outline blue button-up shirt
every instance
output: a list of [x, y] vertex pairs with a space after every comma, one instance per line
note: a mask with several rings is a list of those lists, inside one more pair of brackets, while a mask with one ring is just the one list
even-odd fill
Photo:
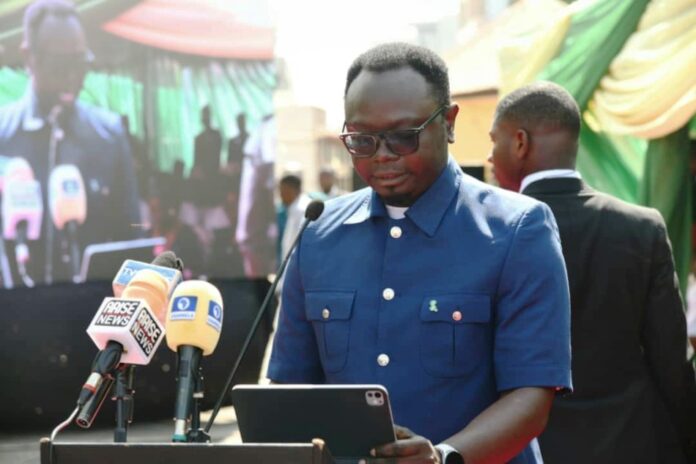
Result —
[[[389, 392], [395, 422], [438, 443], [459, 431], [497, 399], [502, 391], [529, 386], [570, 388], [569, 292], [557, 227], [549, 208], [537, 201], [484, 184], [462, 173], [452, 159], [437, 180], [407, 211], [405, 219], [391, 220], [381, 199], [369, 188], [328, 202], [322, 217], [307, 229], [289, 265], [285, 279], [280, 318], [267, 377], [282, 383], [344, 383], [383, 384]], [[512, 462], [519, 463], [537, 462], [530, 446]]]

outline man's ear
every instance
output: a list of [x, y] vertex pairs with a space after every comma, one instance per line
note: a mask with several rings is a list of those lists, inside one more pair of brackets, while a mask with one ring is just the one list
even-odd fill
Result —
[[520, 128], [516, 130], [513, 143], [513, 150], [516, 157], [521, 160], [527, 158], [530, 150], [531, 138], [529, 132], [524, 129]]
[[451, 103], [449, 107], [445, 113], [445, 118], [447, 130], [447, 135], [448, 143], [454, 143], [455, 139], [454, 129], [455, 127], [455, 122], [457, 114], [458, 114], [459, 108], [457, 103]]

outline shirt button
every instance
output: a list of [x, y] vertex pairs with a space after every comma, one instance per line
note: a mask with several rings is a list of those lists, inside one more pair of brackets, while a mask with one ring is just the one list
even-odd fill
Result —
[[395, 294], [394, 290], [390, 288], [385, 288], [383, 291], [382, 295], [385, 300], [391, 300], [394, 298]]
[[384, 367], [388, 365], [390, 361], [390, 359], [388, 355], [386, 354], [380, 354], [377, 358], [377, 362], [379, 366]]
[[391, 237], [397, 239], [401, 237], [402, 235], [402, 230], [401, 228], [397, 226], [393, 226], [392, 228], [391, 226], [390, 233]]
[[462, 318], [462, 313], [459, 311], [457, 310], [452, 313], [452, 319], [455, 321], [460, 321]]
[[322, 318], [324, 319], [328, 319], [330, 316], [330, 310], [328, 308], [324, 308], [322, 311]]

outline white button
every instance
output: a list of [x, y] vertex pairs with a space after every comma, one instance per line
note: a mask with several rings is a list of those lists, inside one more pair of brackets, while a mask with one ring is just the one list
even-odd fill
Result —
[[397, 239], [401, 237], [402, 235], [402, 230], [401, 228], [397, 226], [393, 226], [392, 228], [391, 226], [390, 233], [391, 237]]
[[391, 300], [394, 298], [395, 294], [394, 290], [390, 288], [385, 288], [383, 291], [382, 295], [385, 300]]
[[384, 367], [388, 365], [390, 361], [390, 359], [388, 355], [386, 354], [380, 354], [377, 358], [377, 364], [378, 362], [379, 366]]
[[461, 321], [462, 317], [462, 313], [458, 310], [455, 310], [452, 315], [452, 319], [455, 321]]
[[330, 316], [330, 310], [328, 308], [324, 308], [322, 311], [322, 318], [324, 319], [328, 319]]

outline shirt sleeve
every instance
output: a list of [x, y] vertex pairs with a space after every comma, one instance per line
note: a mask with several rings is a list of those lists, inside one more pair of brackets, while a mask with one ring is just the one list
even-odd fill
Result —
[[570, 365], [570, 301], [567, 274], [561, 248], [558, 229], [552, 213], [546, 204], [538, 203], [525, 212], [518, 222], [502, 270], [496, 296], [494, 359], [498, 391], [524, 387], [550, 387], [563, 390], [572, 388]]
[[324, 383], [324, 376], [320, 361], [314, 330], [311, 323], [306, 319], [304, 291], [301, 281], [299, 266], [300, 257], [299, 246], [293, 254], [290, 260], [286, 271], [282, 294], [278, 326], [275, 336], [267, 374], [268, 378], [279, 383]]

